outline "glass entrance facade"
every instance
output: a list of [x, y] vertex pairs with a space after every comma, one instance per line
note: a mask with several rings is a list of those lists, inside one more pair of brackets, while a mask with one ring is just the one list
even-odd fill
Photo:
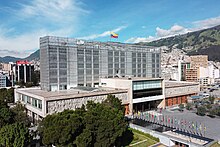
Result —
[[141, 112], [143, 112], [151, 110], [156, 110], [158, 105], [160, 104], [162, 100], [154, 100], [156, 101], [151, 101], [139, 103], [133, 104], [133, 109], [134, 113]]

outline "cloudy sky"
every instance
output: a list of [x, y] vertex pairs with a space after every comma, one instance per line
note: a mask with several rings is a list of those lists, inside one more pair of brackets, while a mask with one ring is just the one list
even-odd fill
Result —
[[[49, 35], [68, 37], [79, 38], [88, 40], [105, 41], [113, 41], [133, 43], [146, 41], [150, 41], [161, 38], [175, 35], [210, 27], [215, 26], [220, 24], [220, 0], [137, 0], [56, 0], [0, 0], [0, 57], [7, 56], [25, 57], [36, 51], [39, 47], [39, 37]], [[109, 31], [113, 31], [119, 34], [119, 39], [110, 39]]]

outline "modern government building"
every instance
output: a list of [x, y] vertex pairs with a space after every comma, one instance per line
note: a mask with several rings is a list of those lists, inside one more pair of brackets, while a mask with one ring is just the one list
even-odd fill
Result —
[[41, 84], [41, 89], [49, 91], [55, 91], [67, 89], [70, 89], [77, 86], [86, 86], [93, 87], [98, 86], [100, 78], [124, 77], [126, 76], [139, 77], [156, 78], [160, 77], [160, 65], [161, 53], [160, 48], [150, 47], [138, 45], [121, 43], [111, 42], [99, 42], [87, 41], [69, 38], [47, 36], [40, 38], [40, 42]]
[[[178, 84], [173, 83], [167, 84], [160, 76], [161, 70], [160, 66], [161, 58], [161, 53], [160, 48], [130, 44], [111, 42], [99, 42], [87, 41], [69, 38], [47, 36], [40, 38], [40, 59], [41, 87], [33, 88], [21, 88], [15, 89], [15, 101], [20, 101], [25, 104], [27, 110], [27, 114], [33, 118], [33, 120], [40, 120], [50, 114], [62, 111], [66, 109], [75, 109], [80, 107], [84, 104], [85, 106], [88, 100], [90, 100], [97, 102], [101, 102], [106, 99], [109, 94], [114, 95], [120, 99], [125, 108], [125, 114], [132, 114], [141, 111], [145, 111], [159, 108], [163, 108], [167, 105], [186, 103], [186, 98], [191, 95], [196, 94], [199, 90], [199, 84], [186, 83]], [[172, 92], [172, 87], [178, 91]], [[166, 84], [169, 90], [166, 93]], [[167, 96], [170, 100], [165, 100]]]

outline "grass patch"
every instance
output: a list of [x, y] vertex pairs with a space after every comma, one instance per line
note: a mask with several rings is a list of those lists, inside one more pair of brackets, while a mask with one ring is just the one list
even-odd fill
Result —
[[219, 145], [217, 141], [216, 143], [213, 144], [209, 147], [220, 147], [220, 143]]
[[144, 133], [140, 131], [133, 129], [130, 128], [130, 130], [133, 132], [134, 136], [133, 134], [133, 139], [131, 143], [128, 145], [130, 145], [140, 142], [144, 140], [147, 140], [139, 144], [132, 146], [135, 147], [144, 147], [152, 145], [160, 141], [159, 140], [159, 139], [152, 136], [150, 134]]

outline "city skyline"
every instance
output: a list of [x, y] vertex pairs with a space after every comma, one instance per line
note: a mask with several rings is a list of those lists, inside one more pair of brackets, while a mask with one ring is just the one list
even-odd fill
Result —
[[[100, 41], [113, 41], [131, 43], [135, 43], [141, 41], [150, 41], [161, 38], [206, 28], [220, 24], [220, 11], [218, 8], [220, 1], [214, 0], [209, 1], [205, 0], [185, 1], [181, 0], [177, 2], [173, 0], [147, 1], [142, 0], [137, 3], [137, 2], [129, 0], [130, 1], [109, 1], [109, 2], [98, 0], [93, 1], [83, 0], [57, 0], [49, 1], [35, 0], [31, 1], [23, 0], [17, 2], [1, 0], [0, 9], [1, 20], [0, 31], [0, 53], [1, 57], [5, 56], [26, 57], [38, 49], [39, 49], [39, 37], [50, 35], [76, 38], [80, 39]], [[118, 39], [110, 39], [110, 32], [112, 31], [120, 35]]]

